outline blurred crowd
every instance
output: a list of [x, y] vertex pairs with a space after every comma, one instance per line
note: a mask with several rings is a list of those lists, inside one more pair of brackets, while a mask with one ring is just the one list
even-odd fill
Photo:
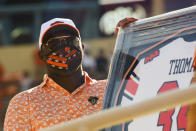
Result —
[[[27, 70], [15, 73], [10, 73], [6, 72], [3, 63], [0, 62], [0, 129], [4, 128], [3, 127], [3, 123], [5, 115], [6, 110], [10, 99], [16, 94], [29, 89], [40, 84], [42, 82], [43, 76], [46, 72], [45, 71], [44, 63], [40, 60], [38, 54], [38, 50], [36, 49], [33, 53], [34, 58], [34, 62], [36, 67], [34, 74], [34, 75], [28, 71]], [[101, 79], [106, 79], [108, 74], [110, 60], [111, 59], [106, 56], [106, 54], [105, 50], [100, 48], [97, 52], [96, 56], [92, 56], [91, 49], [87, 48], [84, 53], [83, 63], [83, 67], [86, 72], [93, 78], [98, 80]]]
[[98, 80], [106, 79], [108, 73], [109, 65], [110, 58], [108, 58], [107, 59], [106, 54], [104, 49], [99, 49], [97, 55], [94, 57], [93, 58], [89, 49], [86, 49], [84, 53], [83, 63], [83, 67], [86, 72], [88, 72], [89, 76], [90, 76], [95, 79]]

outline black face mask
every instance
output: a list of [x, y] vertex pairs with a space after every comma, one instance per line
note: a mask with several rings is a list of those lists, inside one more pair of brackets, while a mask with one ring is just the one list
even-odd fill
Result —
[[82, 55], [80, 39], [79, 37], [65, 36], [59, 36], [61, 37], [56, 37], [49, 39], [47, 43], [44, 45], [43, 46], [42, 51], [44, 56], [43, 56], [48, 66], [49, 66], [56, 69], [61, 70], [67, 71], [71, 71], [78, 68], [81, 63], [82, 59]]

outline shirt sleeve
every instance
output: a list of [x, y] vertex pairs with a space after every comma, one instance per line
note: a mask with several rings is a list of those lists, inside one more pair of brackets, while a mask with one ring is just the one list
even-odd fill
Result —
[[28, 94], [27, 92], [23, 92], [19, 94], [12, 98], [9, 104], [6, 114], [4, 124], [4, 131], [31, 131], [31, 123], [29, 117], [29, 101]]

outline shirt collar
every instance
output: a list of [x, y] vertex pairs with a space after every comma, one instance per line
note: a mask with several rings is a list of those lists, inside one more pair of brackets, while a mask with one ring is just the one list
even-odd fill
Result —
[[88, 73], [83, 71], [85, 79], [84, 85], [83, 83], [81, 86], [80, 86], [74, 91], [70, 94], [68, 91], [59, 85], [54, 81], [46, 74], [44, 76], [42, 84], [42, 86], [43, 88], [45, 84], [47, 87], [51, 87], [61, 91], [65, 93], [66, 95], [70, 95], [72, 96], [79, 92], [80, 90], [87, 86], [90, 86], [96, 82], [96, 80], [92, 79], [88, 76]]

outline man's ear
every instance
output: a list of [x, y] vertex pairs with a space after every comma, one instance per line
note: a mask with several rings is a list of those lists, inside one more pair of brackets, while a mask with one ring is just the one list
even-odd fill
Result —
[[84, 44], [82, 42], [82, 48], [84, 51]]

